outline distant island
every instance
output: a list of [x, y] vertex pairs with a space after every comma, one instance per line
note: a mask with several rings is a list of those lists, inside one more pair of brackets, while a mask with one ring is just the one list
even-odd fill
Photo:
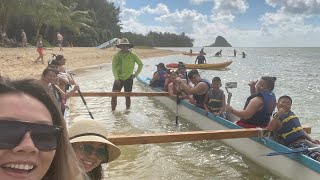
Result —
[[230, 44], [226, 41], [224, 37], [220, 36], [217, 36], [216, 40], [215, 41], [212, 45], [206, 47], [232, 47], [231, 44]]

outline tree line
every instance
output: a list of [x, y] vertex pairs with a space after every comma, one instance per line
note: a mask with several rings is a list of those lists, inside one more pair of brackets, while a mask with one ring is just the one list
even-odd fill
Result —
[[162, 33], [150, 32], [146, 35], [137, 34], [128, 32], [126, 33], [121, 33], [122, 28], [119, 16], [120, 12], [120, 8], [115, 7], [114, 2], [103, 0], [0, 0], [0, 26], [1, 42], [3, 43], [4, 39], [10, 39], [11, 46], [18, 46], [18, 42], [21, 42], [21, 28], [26, 32], [29, 44], [34, 45], [38, 36], [42, 34], [46, 46], [56, 45], [56, 33], [59, 32], [64, 36], [64, 46], [66, 46], [71, 42], [76, 46], [95, 46], [114, 38], [126, 37], [136, 45], [143, 46], [156, 46], [160, 47], [169, 46], [192, 46], [193, 40], [188, 37], [183, 33], [179, 35], [171, 33]]

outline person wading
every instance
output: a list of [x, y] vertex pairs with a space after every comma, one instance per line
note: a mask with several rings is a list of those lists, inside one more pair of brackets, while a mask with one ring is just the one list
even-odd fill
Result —
[[[130, 43], [129, 42], [127, 38], [122, 38], [119, 43], [116, 47], [121, 49], [118, 53], [113, 56], [112, 65], [112, 71], [115, 79], [114, 82], [112, 91], [115, 92], [120, 92], [123, 86], [125, 92], [132, 92], [133, 80], [141, 71], [143, 67], [143, 64], [141, 60], [133, 53], [128, 49], [135, 47], [134, 46], [134, 45]], [[117, 104], [117, 97], [113, 96], [111, 102], [112, 110], [113, 112], [116, 108]], [[126, 108], [129, 109], [131, 105], [131, 101], [130, 96], [126, 96], [128, 97], [125, 97], [126, 101]], [[135, 73], [133, 73], [135, 65], [135, 62], [138, 66], [138, 68]]]

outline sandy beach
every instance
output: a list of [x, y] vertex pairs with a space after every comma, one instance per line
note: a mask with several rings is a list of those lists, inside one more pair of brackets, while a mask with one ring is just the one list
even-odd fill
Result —
[[[32, 62], [39, 56], [35, 48], [29, 47], [31, 48], [0, 48], [0, 71], [2, 76], [6, 77], [6, 76], [12, 79], [17, 79], [29, 77], [39, 78], [42, 72], [46, 66], [48, 61], [52, 58], [52, 54], [60, 54], [64, 55], [67, 60], [66, 67], [70, 70], [74, 70], [101, 64], [108, 63], [112, 63], [112, 56], [120, 49], [107, 48], [109, 49], [98, 49], [94, 47], [65, 47], [63, 52], [58, 50], [60, 49], [56, 47], [44, 49], [44, 56], [45, 62], [44, 66], [41, 62], [37, 63]], [[168, 50], [154, 49], [150, 49], [134, 48], [133, 52], [137, 54], [140, 59], [144, 59], [152, 57], [158, 57], [171, 55], [176, 54], [181, 54], [178, 52]]]

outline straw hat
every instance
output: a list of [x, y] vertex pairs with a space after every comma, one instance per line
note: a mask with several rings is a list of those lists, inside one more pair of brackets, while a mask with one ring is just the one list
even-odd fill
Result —
[[102, 161], [102, 163], [105, 163], [110, 162], [116, 159], [120, 156], [121, 152], [119, 148], [115, 145], [109, 141], [107, 139], [107, 134], [108, 134], [107, 130], [103, 124], [97, 121], [93, 120], [79, 120], [72, 125], [69, 130], [69, 134], [71, 145], [72, 143], [85, 142], [96, 142], [103, 143], [107, 145], [108, 153], [108, 160], [106, 161]]
[[127, 47], [132, 48], [135, 46], [132, 44], [128, 42], [130, 41], [126, 38], [122, 38], [122, 40], [121, 38], [119, 42], [116, 46], [116, 47], [121, 49], [122, 46], [129, 46]]

